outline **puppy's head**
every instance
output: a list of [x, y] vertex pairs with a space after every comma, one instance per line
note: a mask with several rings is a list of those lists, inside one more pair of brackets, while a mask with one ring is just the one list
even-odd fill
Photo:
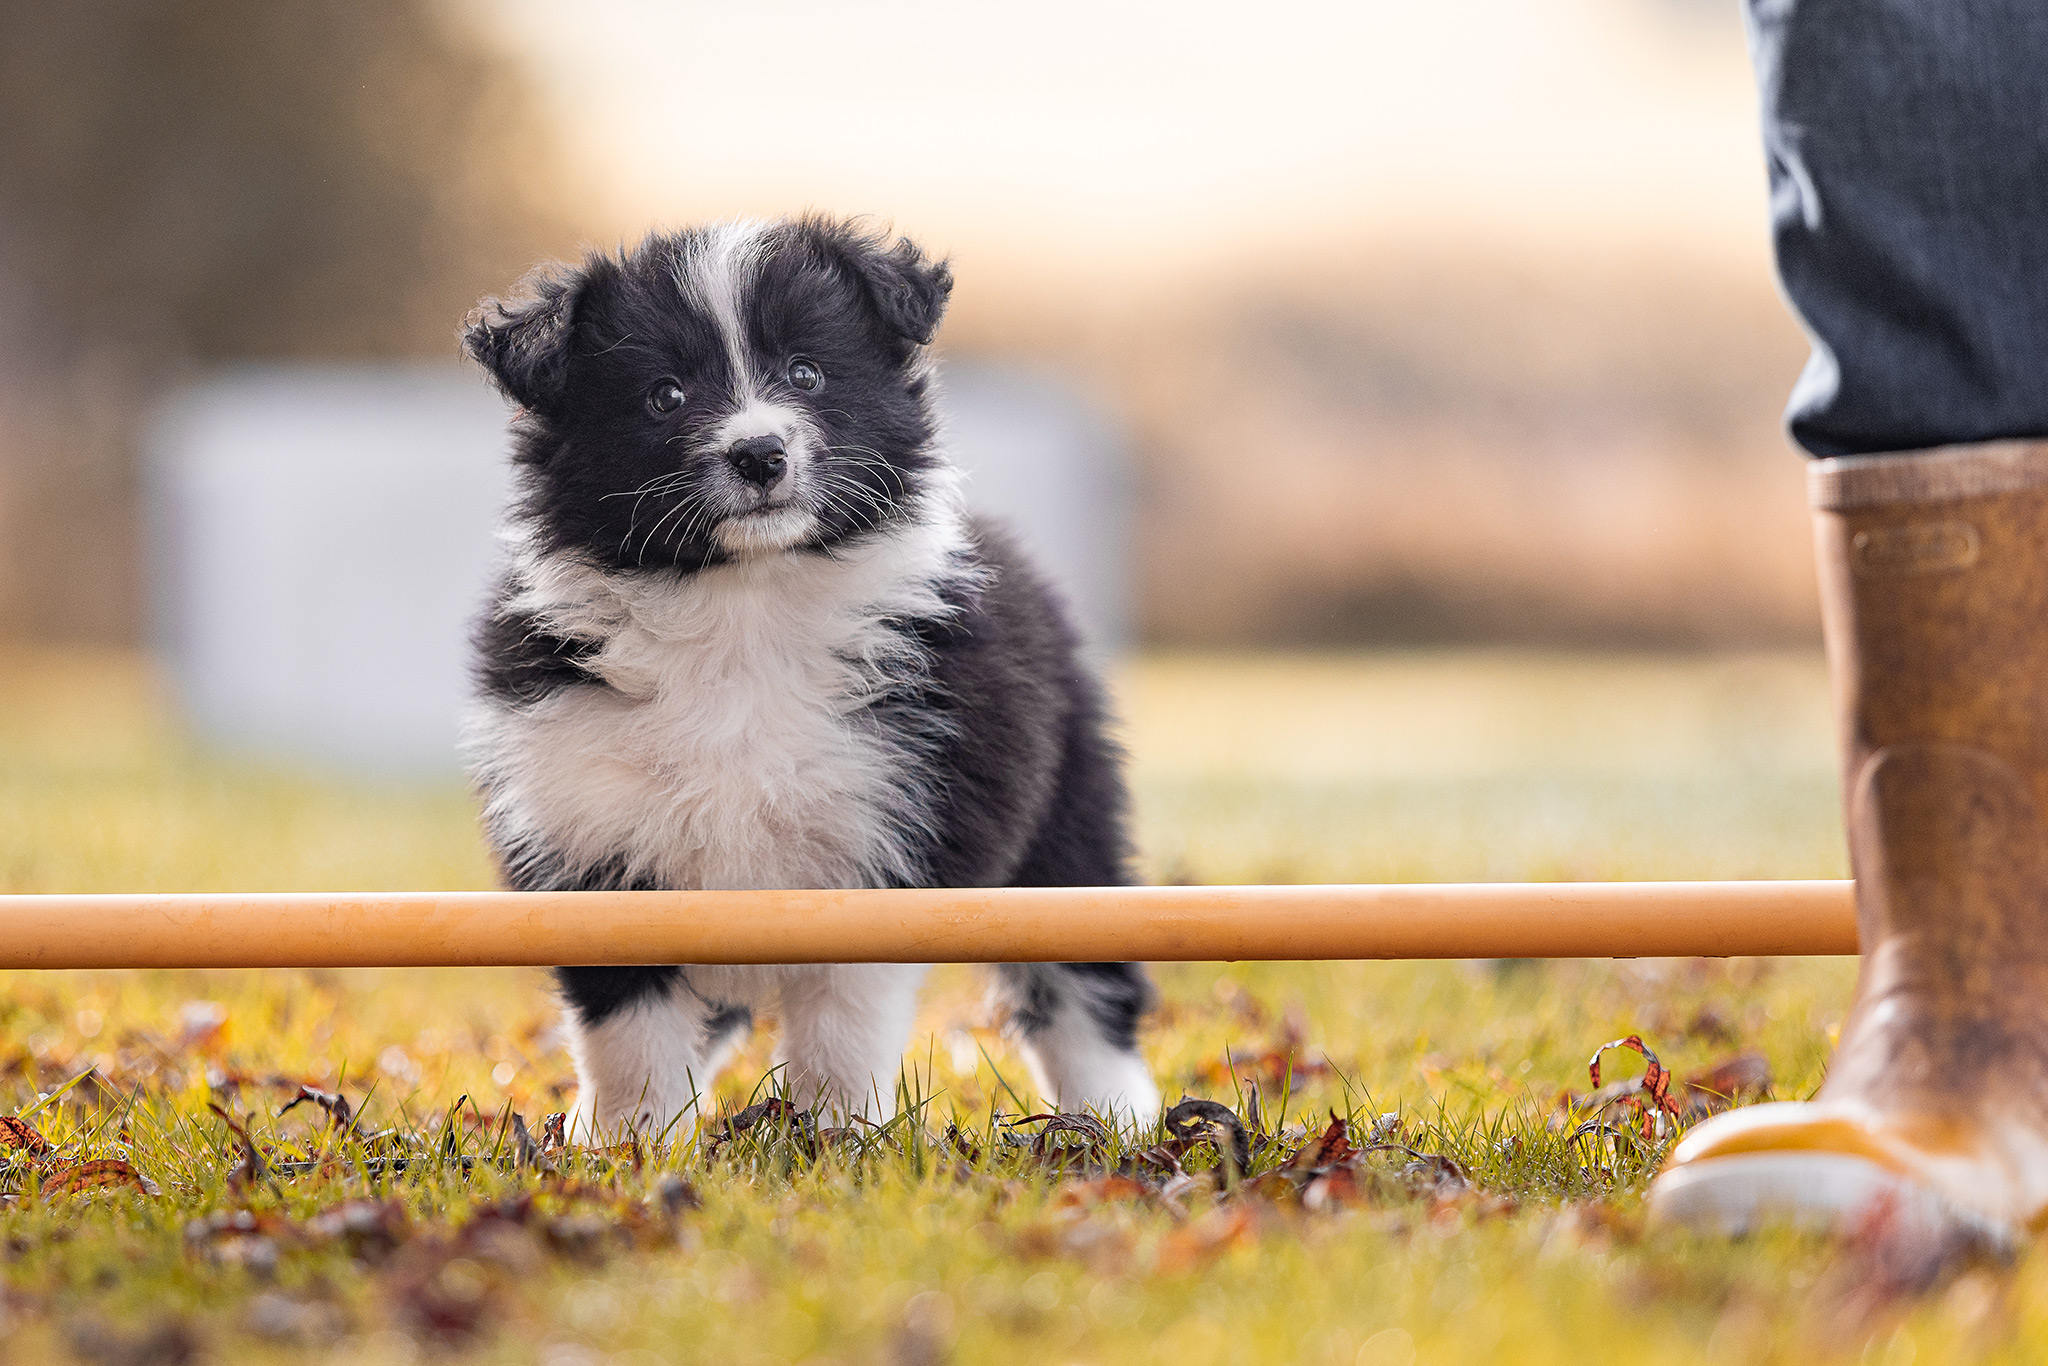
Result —
[[529, 471], [525, 509], [555, 548], [575, 550], [607, 565], [693, 568], [720, 561], [830, 546], [883, 528], [915, 507], [935, 461], [927, 354], [952, 284], [950, 271], [905, 239], [892, 243], [843, 221], [809, 218], [769, 224], [733, 223], [650, 237], [628, 255], [593, 255], [579, 267], [540, 271], [520, 302], [487, 301], [465, 328], [465, 348], [525, 412], [519, 458]]

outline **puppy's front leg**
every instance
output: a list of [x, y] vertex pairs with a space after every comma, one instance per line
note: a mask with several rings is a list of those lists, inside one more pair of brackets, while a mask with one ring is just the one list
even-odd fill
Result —
[[1007, 998], [1024, 1057], [1042, 1096], [1064, 1112], [1090, 1111], [1144, 1129], [1160, 1114], [1162, 1097], [1136, 1046], [1137, 1024], [1152, 1002], [1152, 988], [1142, 968], [1132, 963], [1001, 964], [996, 972], [1001, 996]]
[[789, 1098], [801, 1107], [815, 1109], [839, 1120], [855, 1115], [878, 1117], [894, 1113], [903, 1052], [915, 1016], [917, 989], [927, 969], [922, 965], [852, 964], [789, 968], [780, 991], [784, 1025], [775, 1060], [784, 1065]]
[[556, 971], [565, 996], [569, 1046], [578, 1077], [578, 1095], [570, 1120], [570, 1134], [581, 1142], [601, 1141], [628, 1129], [651, 1136], [668, 1130], [672, 1139], [686, 1138], [700, 1095], [709, 1093], [714, 1073], [752, 1022], [746, 1008], [710, 999], [693, 989], [685, 970], [674, 968], [569, 968]]

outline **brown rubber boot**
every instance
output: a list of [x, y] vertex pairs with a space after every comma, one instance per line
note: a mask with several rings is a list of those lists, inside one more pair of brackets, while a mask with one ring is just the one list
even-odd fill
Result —
[[2048, 831], [2041, 814], [2048, 809], [2048, 443], [2007, 443], [1815, 462], [1809, 477], [1817, 524], [1824, 620], [1844, 758], [1844, 790], [1863, 959], [1855, 999], [1828, 1076], [1815, 1101], [1751, 1106], [1704, 1122], [1680, 1143], [1650, 1195], [1654, 1218], [1732, 1233], [1766, 1220], [1839, 1225], [1884, 1207], [1903, 1220], [1964, 1225], [2003, 1238], [2034, 1227], [2048, 1211]]

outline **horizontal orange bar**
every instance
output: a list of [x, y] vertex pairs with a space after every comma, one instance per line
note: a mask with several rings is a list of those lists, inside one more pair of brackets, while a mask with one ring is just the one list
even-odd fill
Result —
[[780, 891], [339, 893], [0, 896], [0, 968], [444, 966], [697, 963], [1280, 960], [1702, 956], [1854, 954], [1857, 944], [1851, 882], [1842, 881], [1738, 881], [1730, 882], [1433, 884]]

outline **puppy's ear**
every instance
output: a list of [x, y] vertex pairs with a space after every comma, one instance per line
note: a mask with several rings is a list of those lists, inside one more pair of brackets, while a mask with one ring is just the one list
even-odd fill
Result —
[[882, 237], [864, 233], [846, 224], [820, 225], [829, 251], [858, 279], [883, 323], [907, 344], [928, 345], [935, 336], [954, 282], [948, 261], [928, 259], [919, 246], [905, 236], [888, 245]]
[[589, 282], [590, 268], [550, 267], [534, 272], [521, 285], [526, 297], [510, 301], [487, 297], [465, 322], [462, 337], [465, 352], [487, 370], [505, 395], [528, 410], [545, 415], [554, 410], [566, 387], [576, 307]]

